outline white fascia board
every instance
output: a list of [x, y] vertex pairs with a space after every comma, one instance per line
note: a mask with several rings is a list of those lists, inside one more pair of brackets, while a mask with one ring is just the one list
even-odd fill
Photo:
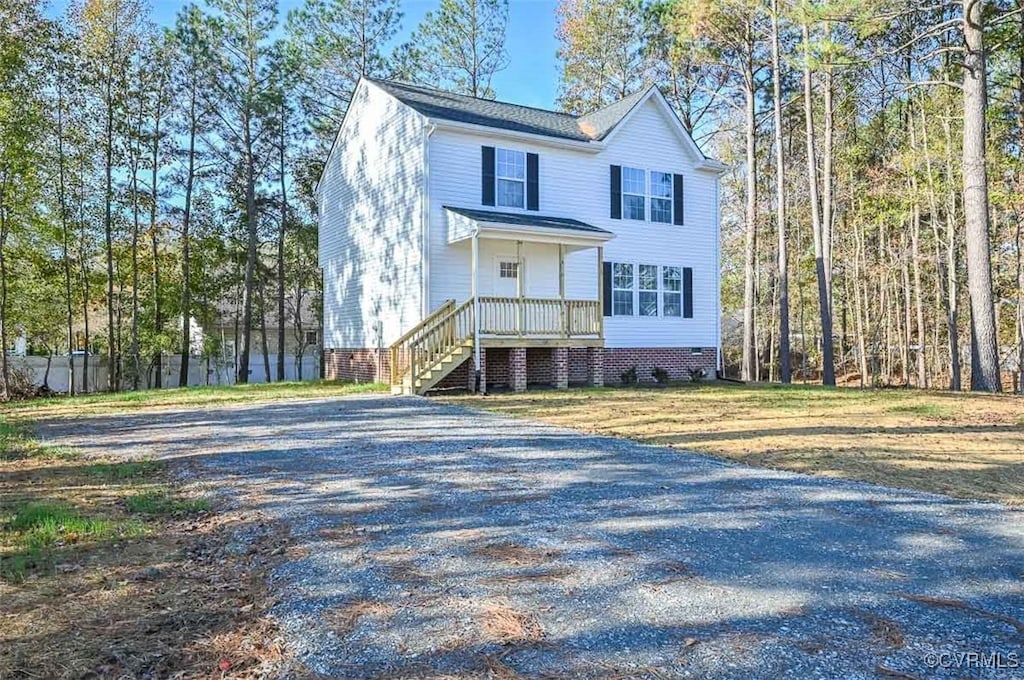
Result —
[[592, 153], [597, 153], [605, 148], [604, 142], [594, 141], [588, 142], [565, 139], [544, 135], [504, 129], [474, 124], [434, 118], [428, 118], [429, 123], [437, 126], [438, 129], [444, 129], [472, 133], [483, 136], [532, 142], [539, 145], [564, 148]]

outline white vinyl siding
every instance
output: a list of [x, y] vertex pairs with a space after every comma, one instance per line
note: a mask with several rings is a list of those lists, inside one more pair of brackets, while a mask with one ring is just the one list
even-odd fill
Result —
[[[465, 300], [470, 296], [471, 248], [468, 240], [449, 245], [449, 236], [469, 234], [471, 226], [451, 217], [442, 206], [480, 207], [480, 147], [512, 148], [540, 155], [539, 178], [542, 215], [573, 218], [616, 234], [604, 246], [603, 261], [629, 263], [646, 264], [679, 269], [680, 291], [682, 266], [693, 268], [694, 318], [688, 319], [679, 315], [664, 314], [669, 292], [663, 279], [658, 317], [638, 316], [635, 301], [631, 315], [605, 318], [605, 345], [610, 348], [637, 347], [715, 347], [720, 316], [716, 261], [718, 237], [714, 175], [694, 169], [695, 159], [670, 126], [676, 124], [651, 100], [640, 106], [621, 130], [616, 132], [604, 150], [594, 153], [545, 144], [540, 139], [515, 140], [496, 134], [439, 128], [430, 135], [430, 180], [429, 309], [434, 309], [448, 299]], [[608, 207], [609, 166], [675, 171], [685, 176], [685, 238], [680, 237], [680, 227], [671, 224], [610, 218]], [[526, 242], [521, 250], [525, 262], [524, 295], [538, 297], [558, 296], [558, 246]], [[597, 250], [589, 248], [567, 252], [565, 272], [566, 296], [575, 299], [599, 299]], [[482, 240], [480, 244], [480, 290], [486, 295], [497, 275], [493, 257], [508, 256], [514, 261], [515, 241]]]
[[422, 319], [423, 287], [422, 251], [423, 245], [423, 118], [370, 83], [362, 82], [356, 92], [319, 186], [319, 260], [324, 275], [323, 318], [324, 329], [323, 346], [327, 349], [376, 348], [378, 341], [376, 326], [381, 325], [385, 347]]

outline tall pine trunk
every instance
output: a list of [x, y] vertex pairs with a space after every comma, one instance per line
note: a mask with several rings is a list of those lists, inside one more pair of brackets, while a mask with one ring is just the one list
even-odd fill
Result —
[[781, 69], [779, 38], [779, 11], [778, 0], [772, 0], [772, 34], [773, 106], [776, 188], [776, 219], [778, 234], [778, 312], [780, 381], [786, 385], [792, 381], [790, 345], [789, 287], [785, 191], [785, 165], [782, 124]]
[[963, 192], [968, 281], [968, 290], [971, 302], [972, 366], [971, 387], [975, 391], [997, 392], [1001, 391], [998, 349], [998, 340], [993, 299], [989, 230], [985, 116], [986, 108], [986, 59], [983, 34], [983, 0], [963, 0], [964, 14], [963, 18], [965, 47], [963, 78]]
[[808, 180], [812, 221], [812, 233], [814, 249], [820, 319], [822, 356], [822, 381], [824, 385], [835, 386], [835, 376], [831, 312], [830, 308], [823, 238], [823, 227], [819, 200], [817, 158], [814, 133], [812, 98], [812, 84], [810, 62], [810, 39], [808, 26], [805, 22], [802, 26], [804, 49], [803, 79], [804, 83], [804, 111], [806, 124]]
[[58, 195], [61, 229], [62, 262], [64, 275], [68, 356], [68, 396], [74, 396], [76, 389], [74, 353], [75, 349], [74, 336], [74, 302], [72, 292], [72, 266], [70, 256], [70, 240], [66, 188], [66, 161], [64, 141], [64, 64], [60, 63], [56, 81], [57, 91], [57, 132], [58, 154]]
[[190, 254], [192, 197], [195, 178], [195, 169], [197, 125], [197, 103], [198, 93], [195, 77], [191, 76], [189, 96], [189, 137], [181, 238], [182, 259], [181, 264], [182, 281], [181, 302], [182, 325], [181, 356], [179, 372], [179, 387], [187, 387], [189, 379], [189, 362], [191, 354], [191, 265]]
[[744, 74], [745, 90], [746, 178], [746, 207], [745, 218], [746, 224], [744, 266], [743, 353], [742, 357], [741, 376], [742, 380], [755, 381], [759, 379], [758, 371], [757, 350], [755, 343], [755, 279], [757, 214], [756, 157], [756, 124], [755, 113], [756, 99], [752, 58], [747, 60]]
[[286, 289], [285, 272], [285, 246], [288, 212], [288, 201], [286, 183], [286, 116], [287, 108], [282, 94], [280, 125], [279, 172], [280, 177], [281, 213], [277, 247], [277, 276], [278, 280], [277, 309], [278, 324], [277, 329], [277, 354], [276, 368], [278, 381], [285, 381], [285, 293]]

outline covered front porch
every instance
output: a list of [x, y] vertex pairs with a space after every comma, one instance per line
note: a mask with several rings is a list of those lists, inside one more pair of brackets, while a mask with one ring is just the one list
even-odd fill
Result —
[[516, 390], [525, 389], [530, 375], [538, 375], [538, 366], [543, 364], [551, 385], [564, 386], [569, 383], [570, 351], [587, 353], [587, 382], [601, 382], [591, 365], [604, 345], [603, 288], [603, 246], [614, 234], [571, 219], [447, 207], [448, 235], [445, 272], [435, 289], [452, 296], [436, 302], [434, 311], [391, 346], [391, 378], [395, 391], [421, 393], [455, 382], [472, 389], [486, 389], [489, 377], [504, 376], [502, 383]]
[[476, 338], [480, 347], [603, 346], [602, 279], [603, 246], [614, 234], [571, 219], [447, 207], [450, 245], [468, 266], [458, 268], [468, 280], [469, 295], [476, 307]]

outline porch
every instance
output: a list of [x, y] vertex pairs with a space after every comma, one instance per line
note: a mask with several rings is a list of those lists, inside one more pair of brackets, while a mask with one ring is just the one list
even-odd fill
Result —
[[[546, 350], [551, 367], [568, 366], [568, 348], [592, 349], [604, 346], [603, 287], [603, 245], [614, 234], [571, 219], [448, 208], [448, 250], [451, 272], [446, 277], [449, 290], [468, 289], [469, 296], [460, 303], [455, 297], [444, 300], [434, 311], [390, 347], [391, 383], [395, 391], [421, 394], [434, 388], [459, 368], [469, 363], [465, 386], [486, 388], [485, 351], [508, 349], [508, 385], [514, 389], [525, 389], [527, 349]], [[568, 382], [563, 370], [556, 369], [550, 382], [557, 387]], [[590, 250], [589, 256], [574, 258], [569, 272], [569, 255]]]

